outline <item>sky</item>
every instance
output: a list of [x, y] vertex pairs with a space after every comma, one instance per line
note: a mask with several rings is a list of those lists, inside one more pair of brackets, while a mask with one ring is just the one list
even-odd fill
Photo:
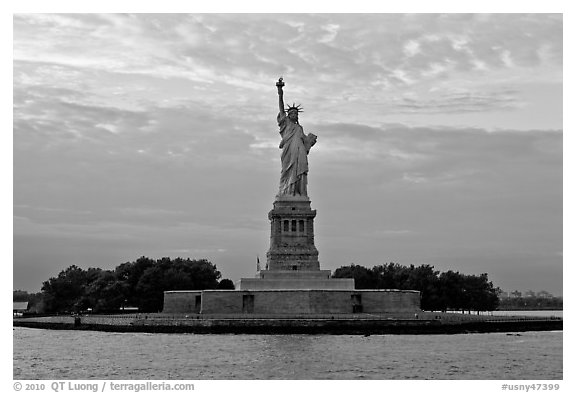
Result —
[[352, 263], [370, 267], [382, 263], [430, 264], [440, 271], [452, 270], [467, 274], [488, 273], [489, 279], [505, 291], [545, 290], [562, 296], [563, 156], [563, 20], [560, 14], [16, 14], [13, 18], [13, 288], [39, 292], [43, 282], [71, 265], [109, 269], [142, 256], [206, 258], [215, 263], [224, 277], [235, 280], [255, 275], [257, 256], [263, 261], [269, 247], [270, 225], [267, 217], [277, 191], [280, 172], [276, 79], [284, 77], [284, 101], [303, 105], [300, 124], [319, 137], [309, 156], [308, 190], [316, 215], [315, 236], [321, 268], [333, 270]]

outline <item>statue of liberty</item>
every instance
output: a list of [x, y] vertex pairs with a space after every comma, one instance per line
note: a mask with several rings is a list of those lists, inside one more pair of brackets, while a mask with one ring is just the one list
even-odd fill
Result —
[[283, 89], [284, 84], [281, 77], [276, 84], [278, 89], [279, 101], [279, 113], [277, 117], [280, 133], [282, 139], [279, 146], [282, 151], [281, 160], [282, 166], [278, 196], [303, 196], [307, 197], [307, 185], [308, 163], [307, 156], [311, 148], [316, 142], [317, 136], [311, 133], [306, 135], [298, 121], [298, 116], [302, 109], [294, 104], [285, 109], [283, 98]]

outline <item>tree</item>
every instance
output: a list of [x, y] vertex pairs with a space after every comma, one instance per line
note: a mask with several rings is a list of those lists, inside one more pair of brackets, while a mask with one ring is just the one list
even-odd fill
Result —
[[65, 270], [61, 271], [56, 278], [51, 278], [43, 283], [42, 289], [44, 296], [44, 301], [46, 312], [64, 312], [79, 311], [83, 310], [86, 304], [84, 297], [86, 287], [97, 278], [101, 269], [90, 268], [87, 272], [73, 264]]
[[13, 293], [13, 301], [16, 302], [25, 302], [29, 301], [30, 295], [27, 291], [19, 290], [14, 290]]
[[497, 309], [499, 302], [499, 298], [498, 296], [499, 288], [495, 288], [492, 283], [488, 279], [487, 274], [484, 273], [479, 276], [471, 275], [464, 276], [464, 286], [466, 291], [468, 304], [466, 308], [469, 310], [484, 311], [491, 311]]
[[444, 312], [448, 309], [459, 310], [463, 310], [468, 303], [468, 298], [464, 286], [464, 279], [462, 274], [449, 270], [449, 271], [441, 273], [439, 277], [440, 301], [441, 308]]
[[222, 279], [218, 284], [216, 289], [223, 290], [234, 290], [235, 288], [235, 286], [233, 282], [229, 279]]
[[410, 265], [408, 278], [405, 283], [405, 288], [421, 291], [421, 309], [426, 310], [433, 311], [442, 309], [442, 305], [439, 284], [439, 271], [434, 270], [434, 266], [428, 265], [422, 265], [414, 268], [414, 265]]
[[112, 271], [102, 271], [98, 278], [91, 283], [86, 289], [84, 297], [86, 308], [92, 308], [94, 312], [114, 312], [118, 311], [124, 302], [127, 296], [127, 283], [118, 280], [116, 274]]
[[156, 261], [152, 259], [142, 256], [134, 262], [127, 262], [120, 265], [115, 268], [115, 272], [117, 279], [125, 284], [126, 294], [125, 302], [129, 305], [139, 305], [139, 295], [136, 288], [140, 279], [146, 270], [156, 265]]
[[135, 289], [139, 300], [139, 306], [142, 311], [155, 312], [162, 309], [163, 301], [163, 292], [167, 290], [192, 290], [215, 289], [221, 276], [215, 265], [205, 259], [195, 260], [177, 258], [173, 261], [168, 258], [163, 258], [157, 261], [155, 265], [146, 269], [140, 278]]
[[358, 289], [366, 289], [375, 288], [376, 282], [373, 272], [365, 267], [358, 265], [352, 264], [349, 266], [344, 266], [339, 268], [335, 270], [332, 276], [334, 278], [354, 278], [355, 282], [355, 287]]

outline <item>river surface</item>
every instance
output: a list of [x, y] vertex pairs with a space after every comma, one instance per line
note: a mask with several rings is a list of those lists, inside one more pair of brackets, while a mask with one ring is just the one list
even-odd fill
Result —
[[524, 316], [547, 317], [563, 317], [563, 310], [504, 310], [502, 311], [494, 311], [490, 313], [493, 315], [499, 315]]
[[15, 327], [13, 331], [13, 379], [182, 379], [187, 380], [210, 379], [375, 379], [383, 380], [396, 379], [563, 379], [563, 339], [561, 331], [540, 332], [436, 335], [375, 335], [366, 337], [347, 335], [214, 335], [123, 333], [46, 330]]

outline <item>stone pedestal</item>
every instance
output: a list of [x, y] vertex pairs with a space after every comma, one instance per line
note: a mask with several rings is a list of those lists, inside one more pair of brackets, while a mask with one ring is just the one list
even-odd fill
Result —
[[316, 211], [310, 208], [310, 201], [308, 197], [298, 196], [277, 196], [272, 209], [269, 213], [269, 217], [271, 224], [270, 249], [267, 253], [267, 269], [258, 271], [255, 278], [242, 278], [235, 286], [240, 290], [354, 290], [354, 279], [332, 279], [330, 270], [320, 270], [318, 258], [318, 251], [314, 244], [314, 228], [313, 221], [316, 215]]
[[310, 208], [310, 201], [308, 197], [298, 196], [277, 196], [272, 208], [268, 215], [271, 225], [270, 250], [266, 253], [268, 270], [273, 271], [319, 271], [318, 251], [314, 244], [314, 226], [313, 221], [316, 215], [316, 211]]
[[346, 278], [340, 279], [330, 278], [331, 274], [330, 270], [319, 270], [315, 271], [311, 270], [295, 270], [284, 271], [278, 270], [264, 270], [258, 272], [255, 278], [242, 278], [237, 284], [238, 289], [247, 290], [298, 289], [346, 290], [353, 290], [355, 287], [353, 278]]

